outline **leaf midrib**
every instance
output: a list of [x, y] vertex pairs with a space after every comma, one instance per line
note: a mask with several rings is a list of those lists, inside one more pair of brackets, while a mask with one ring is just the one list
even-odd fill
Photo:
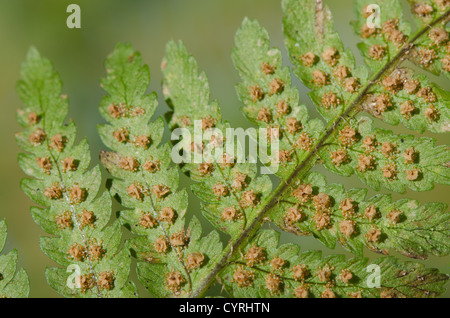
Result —
[[447, 19], [450, 15], [450, 9], [441, 16], [425, 26], [413, 35], [413, 36], [391, 60], [379, 71], [371, 78], [359, 94], [357, 95], [334, 121], [328, 123], [327, 127], [311, 150], [303, 155], [299, 164], [286, 180], [281, 180], [279, 186], [272, 192], [275, 193], [264, 202], [268, 202], [249, 226], [233, 243], [228, 245], [224, 251], [224, 255], [206, 278], [200, 283], [200, 287], [191, 293], [190, 297], [202, 297], [206, 292], [214, 281], [216, 277], [226, 266], [230, 257], [236, 252], [247, 239], [252, 237], [255, 232], [258, 231], [266, 214], [277, 204], [279, 199], [291, 184], [293, 180], [302, 175], [306, 174], [314, 164], [314, 159], [320, 149], [338, 130], [347, 117], [353, 117], [362, 110], [357, 108], [373, 87], [383, 76], [400, 63], [405, 55], [409, 54], [415, 45], [415, 42], [431, 28], [435, 25]]

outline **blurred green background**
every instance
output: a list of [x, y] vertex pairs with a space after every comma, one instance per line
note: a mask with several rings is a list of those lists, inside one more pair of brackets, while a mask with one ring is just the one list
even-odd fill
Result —
[[[234, 86], [238, 79], [230, 58], [234, 34], [245, 16], [259, 21], [269, 32], [273, 46], [280, 47], [283, 53], [285, 64], [290, 65], [283, 43], [281, 21], [282, 16], [280, 0], [120, 0], [70, 0], [0, 0], [0, 121], [0, 144], [4, 146], [0, 160], [0, 201], [3, 205], [0, 214], [0, 219], [6, 218], [9, 228], [9, 233], [6, 252], [16, 247], [19, 251], [19, 265], [26, 269], [30, 277], [31, 297], [59, 297], [45, 282], [44, 268], [56, 265], [39, 250], [39, 237], [45, 234], [33, 221], [28, 209], [33, 203], [20, 191], [19, 182], [24, 175], [16, 163], [18, 150], [13, 135], [20, 128], [15, 122], [15, 111], [22, 105], [15, 92], [20, 66], [30, 46], [34, 46], [54, 63], [64, 82], [64, 93], [69, 95], [71, 105], [69, 116], [74, 119], [78, 127], [78, 137], [88, 137], [94, 164], [98, 163], [98, 154], [102, 146], [96, 131], [96, 124], [103, 122], [96, 108], [104, 93], [99, 85], [99, 80], [104, 74], [103, 61], [117, 42], [131, 42], [142, 54], [144, 60], [150, 67], [152, 78], [150, 90], [158, 92], [160, 105], [156, 116], [162, 115], [169, 110], [161, 95], [161, 73], [159, 67], [168, 41], [181, 39], [197, 59], [201, 69], [207, 72], [210, 82], [212, 98], [218, 98], [225, 118], [235, 127], [251, 127], [238, 110], [241, 105], [235, 93]], [[356, 49], [357, 40], [349, 24], [353, 17], [352, 0], [324, 0], [333, 13], [337, 31], [341, 34], [344, 42], [356, 55], [358, 64], [362, 62]], [[290, 234], [282, 233], [282, 242], [294, 241], [299, 243], [303, 249], [322, 249], [325, 255], [337, 252], [352, 256], [339, 247], [331, 251], [311, 237], [296, 237]], [[422, 203], [434, 201], [450, 202], [448, 187], [437, 185], [434, 191], [423, 193], [406, 192], [407, 196], [417, 199]], [[68, 29], [66, 25], [66, 8], [71, 2], [81, 6], [81, 29]], [[326, 174], [329, 182], [342, 182], [348, 187], [363, 187], [362, 183], [355, 177], [341, 178], [317, 168]], [[449, 257], [441, 258], [431, 257], [425, 264], [450, 274]], [[294, 81], [300, 90], [302, 102], [308, 106], [313, 117], [318, 116], [299, 81]], [[199, 214], [199, 201], [191, 195], [189, 213]], [[449, 80], [432, 76], [433, 80], [443, 87], [449, 90]], [[449, 136], [437, 136], [440, 144], [450, 144]], [[410, 132], [402, 127], [394, 127], [396, 133]], [[373, 259], [379, 256], [367, 250], [365, 255]], [[150, 296], [143, 288], [138, 287], [142, 297]], [[186, 177], [182, 177], [182, 186], [188, 186], [190, 182]], [[206, 231], [213, 229], [205, 221]], [[403, 196], [394, 193], [394, 200]], [[131, 278], [139, 285], [134, 273]], [[405, 5], [405, 10], [409, 17], [409, 9]], [[444, 297], [450, 296], [448, 290]]]

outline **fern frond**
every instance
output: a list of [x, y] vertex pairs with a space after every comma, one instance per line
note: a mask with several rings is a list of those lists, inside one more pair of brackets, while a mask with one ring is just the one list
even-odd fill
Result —
[[[279, 233], [272, 230], [262, 230], [252, 240], [240, 256], [236, 255], [222, 273], [221, 278], [228, 293], [235, 297], [278, 297], [282, 298], [293, 297], [305, 298], [311, 297], [334, 298], [338, 297], [342, 298], [381, 297], [385, 298], [404, 297], [436, 297], [444, 291], [443, 287], [448, 277], [434, 269], [427, 269], [422, 265], [417, 263], [400, 261], [392, 257], [385, 257], [379, 258], [369, 264], [367, 259], [356, 257], [348, 260], [342, 255], [335, 255], [323, 257], [319, 251], [310, 251], [299, 253], [300, 247], [294, 244], [279, 245]], [[375, 278], [379, 277], [379, 286]]]
[[367, 189], [353, 189], [347, 190], [340, 184], [327, 184], [324, 177], [316, 171], [297, 181], [279, 201], [280, 203], [269, 214], [274, 223], [283, 230], [300, 235], [313, 235], [329, 248], [334, 248], [337, 240], [345, 248], [354, 254], [362, 256], [364, 246], [378, 253], [388, 254], [390, 250], [395, 250], [409, 257], [422, 259], [426, 259], [428, 253], [439, 256], [449, 255], [450, 249], [448, 242], [450, 236], [450, 217], [447, 211], [447, 205], [442, 203], [430, 203], [420, 206], [416, 200], [404, 199], [392, 202], [391, 195], [379, 194], [366, 199]]
[[52, 236], [41, 237], [40, 245], [43, 252], [60, 265], [69, 268], [55, 267], [46, 269], [47, 282], [61, 295], [71, 297], [128, 297], [137, 296], [134, 284], [128, 280], [131, 261], [128, 250], [120, 248], [121, 240], [121, 233], [119, 221], [107, 226], [111, 212], [111, 200], [107, 191], [97, 198], [101, 180], [101, 173], [98, 166], [88, 171], [90, 160], [89, 148], [86, 140], [82, 140], [78, 145], [74, 144], [76, 136], [76, 128], [73, 122], [65, 123], [68, 110], [67, 96], [61, 94], [61, 80], [49, 61], [41, 57], [37, 50], [31, 48], [22, 67], [22, 78], [19, 82], [17, 88], [19, 95], [26, 106], [18, 110], [17, 118], [24, 130], [16, 134], [17, 143], [26, 153], [19, 154], [18, 163], [25, 173], [32, 177], [21, 180], [21, 188], [32, 200], [43, 207], [31, 207], [31, 213], [36, 223]]
[[[379, 72], [383, 73], [381, 77], [376, 79], [362, 107], [365, 111], [389, 124], [396, 125], [401, 122], [407, 128], [421, 132], [428, 130], [438, 133], [448, 132], [450, 125], [449, 105], [450, 101], [448, 93], [438, 87], [423, 75], [417, 75], [409, 68], [391, 65], [392, 70], [385, 67], [402, 58], [408, 58], [430, 71], [439, 74], [440, 70], [448, 75], [443, 64], [448, 53], [445, 48], [448, 41], [448, 31], [438, 25], [447, 21], [449, 12], [432, 9], [433, 14], [423, 16], [427, 22], [421, 21], [418, 25], [418, 29], [413, 35], [408, 22], [404, 21], [400, 2], [396, 0], [384, 1], [357, 0], [355, 4], [355, 12], [358, 20], [353, 23], [356, 33], [361, 37], [362, 41], [358, 46], [365, 59], [366, 63], [375, 75]], [[379, 24], [369, 28], [368, 23], [375, 23], [369, 16], [380, 14]], [[430, 5], [424, 2], [414, 2], [413, 9], [417, 7]], [[372, 13], [371, 9], [376, 10]]]
[[187, 192], [183, 189], [179, 190], [179, 178], [176, 166], [171, 166], [171, 149], [169, 144], [160, 145], [164, 130], [164, 123], [161, 117], [148, 124], [157, 106], [156, 93], [146, 94], [150, 79], [148, 65], [142, 65], [142, 56], [127, 44], [118, 44], [106, 62], [107, 75], [102, 81], [102, 86], [108, 94], [100, 102], [100, 113], [110, 124], [98, 126], [99, 133], [103, 141], [113, 152], [101, 152], [101, 161], [114, 178], [110, 191], [127, 210], [120, 211], [120, 219], [124, 225], [139, 236], [126, 242], [138, 259], [137, 270], [139, 280], [152, 294], [159, 297], [176, 296], [187, 297], [197, 288], [200, 281], [215, 265], [222, 252], [222, 246], [218, 233], [214, 231], [201, 238], [202, 228], [195, 216], [185, 229], [185, 218], [188, 202]]
[[[208, 82], [204, 73], [199, 74], [196, 61], [187, 51], [182, 43], [177, 44], [170, 42], [167, 47], [167, 53], [163, 63], [163, 72], [164, 76], [163, 91], [169, 104], [175, 111], [170, 123], [171, 128], [180, 127], [188, 129], [195, 138], [200, 134], [199, 139], [193, 141], [192, 156], [195, 161], [196, 151], [204, 155], [199, 163], [187, 163], [183, 166], [183, 170], [188, 173], [192, 179], [198, 181], [192, 187], [193, 192], [206, 203], [202, 205], [205, 217], [210, 220], [212, 224], [235, 239], [248, 228], [258, 214], [262, 200], [271, 192], [271, 184], [268, 176], [256, 177], [256, 163], [239, 162], [238, 149], [227, 147], [226, 143], [235, 139], [233, 135], [219, 135], [219, 131], [226, 132], [230, 125], [221, 120], [221, 115], [216, 101], [210, 102]], [[206, 150], [217, 139], [219, 143], [216, 147], [219, 154], [224, 153], [222, 160], [208, 162]], [[188, 146], [183, 149], [191, 155], [190, 148], [192, 143], [184, 139], [184, 144]], [[199, 121], [203, 126], [194, 127], [195, 121]], [[208, 128], [211, 133], [208, 136]], [[230, 149], [234, 154], [230, 153]]]
[[[28, 297], [30, 289], [28, 275], [22, 267], [16, 272], [17, 262], [17, 258], [18, 254], [16, 249], [6, 254], [0, 256], [0, 298], [24, 298]], [[0, 252], [1, 254], [6, 243], [7, 233], [7, 225], [5, 219], [0, 222]]]
[[[314, 174], [303, 179], [298, 177], [293, 181], [290, 190], [280, 197], [278, 203], [269, 215], [280, 228], [299, 234], [313, 234], [327, 246], [334, 248], [337, 239], [352, 252], [362, 256], [364, 244], [376, 251], [396, 249], [412, 257], [424, 257], [428, 249], [439, 255], [448, 255], [448, 248], [445, 242], [448, 237], [448, 220], [445, 216], [445, 205], [438, 203], [432, 206], [436, 209], [421, 209], [422, 213], [411, 218], [406, 216], [411, 210], [402, 216], [408, 220], [403, 225], [404, 229], [393, 229], [391, 224], [366, 219], [362, 220], [356, 215], [350, 216], [348, 221], [339, 206], [346, 198], [346, 192], [342, 186], [334, 185], [329, 187], [335, 189], [329, 193], [323, 189], [325, 181], [308, 182], [317, 178]], [[346, 176], [356, 172], [362, 181], [379, 191], [380, 183], [392, 191], [404, 192], [406, 185], [415, 190], [430, 190], [433, 186], [433, 181], [448, 184], [448, 170], [445, 165], [450, 159], [447, 147], [434, 145], [434, 139], [408, 136], [396, 136], [386, 130], [372, 128], [370, 119], [363, 117], [357, 121], [347, 120], [347, 123], [355, 122], [354, 128], [349, 124], [338, 133], [333, 142], [329, 141], [319, 152], [325, 166], [330, 170]], [[233, 51], [233, 60], [242, 80], [238, 87], [238, 94], [246, 106], [243, 112], [254, 122], [263, 126], [273, 125], [281, 128], [280, 144], [293, 155], [281, 163], [291, 171], [302, 161], [305, 150], [296, 150], [298, 142], [292, 143], [290, 139], [295, 139], [295, 134], [290, 133], [286, 118], [294, 118], [299, 122], [306, 122], [304, 132], [308, 135], [316, 134], [315, 139], [321, 131], [313, 124], [314, 129], [310, 129], [306, 108], [298, 106], [298, 94], [291, 86], [288, 69], [281, 69], [281, 58], [279, 50], [269, 48], [269, 38], [266, 31], [255, 22], [245, 19], [236, 36], [236, 46]], [[397, 231], [412, 231], [418, 220], [429, 219], [438, 208], [433, 222], [426, 221], [429, 226], [426, 236], [435, 235], [430, 244], [420, 235], [399, 235]], [[312, 203], [313, 187], [316, 195], [321, 192], [330, 195], [330, 210], [323, 214]], [[383, 243], [381, 247], [368, 242], [364, 234], [375, 230], [376, 226], [383, 228]], [[381, 196], [379, 204], [375, 205], [377, 213], [385, 217], [398, 203], [387, 206], [390, 201], [388, 197]], [[305, 193], [309, 207], [303, 205], [303, 198], [295, 199], [295, 190], [300, 182], [302, 185], [311, 184], [311, 193]], [[355, 201], [355, 210], [364, 200], [366, 190], [350, 190], [348, 197]], [[265, 93], [260, 100], [251, 98], [251, 87], [259, 86]], [[271, 94], [270, 90], [271, 84], [279, 79], [283, 82], [282, 89]], [[286, 101], [288, 105], [282, 113], [276, 105], [281, 101]], [[305, 36], [305, 32], [297, 33], [302, 40]], [[287, 176], [286, 172], [282, 171], [279, 176]], [[376, 201], [378, 198], [371, 198], [368, 202]], [[361, 215], [365, 209], [358, 208]], [[360, 235], [355, 235], [357, 227]], [[341, 193], [334, 198], [332, 194]], [[343, 229], [339, 226], [340, 221]]]

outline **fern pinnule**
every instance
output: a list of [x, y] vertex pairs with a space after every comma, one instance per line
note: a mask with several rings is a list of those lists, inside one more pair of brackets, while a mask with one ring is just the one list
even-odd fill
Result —
[[433, 189], [434, 185], [439, 183], [449, 185], [450, 172], [446, 165], [450, 160], [450, 151], [447, 146], [442, 145], [436, 146], [434, 138], [420, 137], [415, 137], [411, 135], [397, 135], [386, 129], [374, 128], [372, 122], [369, 118], [362, 116], [358, 119], [349, 120], [343, 128], [338, 130], [337, 136], [318, 152], [325, 167], [331, 171], [341, 175], [348, 176], [355, 173], [361, 181], [377, 191], [382, 187], [392, 191], [403, 193], [406, 187], [416, 191], [425, 191]]
[[356, 66], [354, 57], [350, 50], [345, 49], [338, 33], [335, 31], [331, 13], [327, 7], [322, 5], [322, 1], [308, 1], [282, 0], [283, 14], [283, 28], [286, 47], [291, 58], [294, 73], [302, 82], [305, 86], [311, 89], [310, 96], [320, 114], [329, 122], [338, 117], [357, 96], [368, 81], [368, 70], [362, 66]]

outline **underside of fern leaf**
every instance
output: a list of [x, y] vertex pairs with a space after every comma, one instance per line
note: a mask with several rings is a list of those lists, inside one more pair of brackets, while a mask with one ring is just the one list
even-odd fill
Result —
[[[30, 289], [28, 276], [24, 269], [20, 269], [16, 272], [17, 262], [17, 251], [13, 250], [7, 254], [0, 255], [0, 298], [23, 298], [28, 297], [29, 291]], [[7, 224], [3, 219], [0, 223], [0, 253], [2, 252], [6, 243], [7, 233]]]
[[150, 78], [148, 67], [142, 65], [140, 54], [129, 45], [119, 44], [107, 60], [106, 67], [108, 75], [102, 80], [102, 87], [110, 94], [104, 97], [100, 105], [100, 111], [109, 124], [98, 127], [102, 140], [113, 152], [102, 152], [101, 157], [102, 162], [115, 179], [110, 192], [117, 197], [122, 205], [129, 209], [121, 212], [120, 219], [124, 225], [139, 236], [126, 242], [138, 259], [137, 272], [141, 282], [154, 296], [165, 297], [171, 296], [188, 297], [197, 288], [200, 281], [215, 265], [223, 247], [217, 232], [212, 232], [201, 238], [202, 231], [201, 226], [195, 217], [185, 226], [185, 215], [187, 208], [187, 192], [179, 189], [178, 171], [176, 166], [171, 165], [169, 144], [160, 145], [165, 122], [160, 118], [148, 125], [157, 105], [156, 94], [146, 95], [145, 92], [149, 84]]
[[[257, 188], [259, 176], [247, 173], [240, 180], [236, 171], [247, 168], [247, 163], [235, 163], [231, 165], [209, 162], [182, 164], [183, 168], [196, 182], [191, 189], [205, 202], [204, 214], [219, 229], [231, 235], [231, 240], [215, 270], [206, 280], [205, 287], [218, 273], [229, 295], [250, 297], [289, 296], [355, 297], [437, 296], [448, 277], [432, 270], [430, 289], [417, 293], [415, 286], [422, 276], [409, 276], [410, 282], [403, 285], [385, 281], [381, 287], [371, 291], [357, 284], [346, 292], [333, 284], [339, 280], [338, 275], [331, 271], [334, 278], [321, 280], [322, 289], [310, 288], [304, 279], [291, 278], [304, 254], [298, 259], [298, 247], [292, 247], [295, 261], [267, 253], [267, 243], [255, 239], [262, 224], [271, 218], [281, 229], [301, 235], [313, 235], [332, 249], [338, 241], [351, 252], [362, 256], [364, 246], [383, 255], [395, 250], [409, 257], [424, 259], [428, 253], [441, 256], [448, 255], [449, 221], [446, 204], [430, 203], [421, 207], [417, 201], [405, 199], [393, 202], [389, 195], [380, 194], [366, 200], [366, 189], [345, 190], [341, 185], [328, 185], [319, 173], [307, 173], [319, 161], [331, 171], [346, 176], [356, 173], [363, 182], [377, 191], [382, 187], [397, 192], [404, 192], [406, 187], [416, 191], [431, 190], [435, 182], [448, 185], [450, 154], [447, 146], [434, 146], [435, 139], [394, 134], [390, 131], [372, 127], [372, 120], [357, 113], [364, 110], [388, 123], [395, 124], [401, 122], [410, 129], [419, 131], [448, 132], [448, 94], [422, 76], [415, 76], [412, 71], [399, 68], [399, 64], [416, 48], [416, 41], [427, 35], [421, 29], [394, 47], [387, 46], [384, 64], [356, 67], [352, 54], [345, 49], [333, 27], [330, 13], [321, 1], [287, 0], [283, 2], [286, 44], [294, 66], [294, 72], [311, 91], [310, 97], [328, 123], [325, 127], [319, 119], [309, 120], [306, 107], [299, 104], [298, 92], [291, 88], [290, 70], [282, 67], [280, 50], [270, 47], [268, 33], [255, 21], [245, 20], [236, 35], [236, 46], [231, 57], [243, 81], [237, 85], [237, 93], [245, 106], [243, 110], [248, 119], [261, 128], [276, 128], [276, 133], [254, 139], [268, 141], [273, 154], [263, 161], [281, 179], [277, 189]], [[171, 129], [186, 128], [195, 134], [195, 122], [199, 121], [202, 130], [231, 127], [221, 119], [217, 101], [210, 102], [206, 75], [198, 73], [196, 62], [181, 44], [169, 43], [162, 67], [164, 75], [163, 89], [169, 106], [174, 110], [171, 120]], [[391, 268], [422, 267], [416, 264], [410, 265], [390, 257], [378, 259], [384, 275], [391, 277]], [[217, 139], [208, 135], [200, 144], [185, 142], [194, 151], [205, 154], [206, 148]], [[396, 21], [388, 22], [387, 11], [380, 22], [390, 25], [398, 32], [410, 30]], [[430, 20], [433, 26], [443, 22], [449, 14], [444, 12]], [[350, 276], [361, 282], [365, 276], [357, 268]], [[311, 275], [312, 280], [319, 278], [326, 261]], [[349, 267], [340, 256], [340, 264], [328, 268]], [[417, 83], [416, 89], [410, 92], [408, 82]], [[390, 42], [398, 39], [384, 35], [383, 40]], [[391, 5], [398, 8], [397, 1], [383, 1]], [[237, 227], [228, 223], [239, 225], [241, 232], [229, 231]], [[349, 287], [351, 280], [343, 279], [343, 284]], [[225, 218], [226, 212], [232, 212], [233, 218]], [[193, 294], [197, 296], [204, 294], [205, 289]], [[360, 264], [368, 264], [361, 259], [354, 259]], [[291, 271], [291, 276], [282, 276], [285, 271]], [[277, 139], [278, 150], [271, 139]], [[332, 288], [325, 288], [327, 281]]]
[[19, 154], [18, 163], [25, 173], [33, 177], [21, 180], [21, 188], [33, 201], [44, 207], [31, 207], [31, 213], [36, 223], [52, 236], [41, 237], [40, 244], [42, 251], [62, 267], [46, 268], [46, 277], [49, 284], [60, 294], [67, 297], [136, 297], [136, 289], [133, 283], [128, 281], [131, 259], [128, 250], [120, 247], [122, 234], [119, 222], [108, 225], [111, 212], [111, 201], [109, 193], [105, 192], [98, 196], [101, 179], [101, 173], [98, 165], [89, 171], [90, 155], [86, 139], [75, 145], [76, 129], [73, 122], [65, 123], [68, 110], [67, 96], [61, 94], [61, 81], [49, 61], [41, 57], [37, 50], [32, 47], [22, 68], [22, 77], [17, 86], [18, 93], [26, 105], [17, 112], [17, 118], [24, 130], [16, 135], [17, 143], [26, 153]]
[[[310, 297], [333, 298], [359, 298], [374, 297], [393, 298], [416, 297], [436, 297], [444, 291], [443, 287], [448, 277], [434, 269], [425, 269], [423, 265], [410, 262], [403, 262], [391, 257], [381, 257], [369, 264], [367, 259], [357, 257], [346, 260], [343, 255], [322, 256], [320, 251], [308, 251], [299, 253], [299, 246], [292, 244], [278, 245], [279, 233], [271, 230], [261, 230], [249, 243], [249, 247], [243, 256], [233, 259], [221, 275], [225, 287], [229, 294], [238, 297], [291, 297], [306, 298]], [[371, 276], [374, 268], [378, 269], [381, 279], [377, 288], [373, 288]]]
[[[108, 192], [98, 195], [101, 177], [99, 167], [90, 168], [90, 153], [85, 139], [75, 146], [76, 129], [72, 122], [65, 123], [68, 109], [67, 97], [61, 94], [61, 81], [49, 62], [32, 48], [23, 67], [18, 92], [26, 106], [18, 111], [17, 118], [24, 130], [16, 135], [18, 143], [25, 152], [19, 155], [19, 166], [31, 177], [20, 182], [23, 191], [40, 206], [30, 209], [34, 219], [50, 236], [41, 238], [41, 250], [61, 266], [78, 269], [76, 284], [70, 284], [71, 272], [62, 267], [50, 268], [46, 272], [48, 283], [61, 295], [72, 297], [137, 297], [136, 288], [128, 279], [132, 256], [137, 259], [137, 275], [140, 282], [154, 297], [204, 297], [213, 284], [219, 283], [229, 297], [351, 297], [437, 297], [443, 293], [449, 276], [418, 263], [387, 255], [394, 251], [410, 258], [425, 260], [429, 256], [449, 256], [450, 220], [446, 203], [422, 203], [410, 198], [392, 199], [392, 194], [381, 192], [429, 191], [437, 184], [450, 185], [450, 149], [437, 138], [450, 130], [450, 93], [432, 82], [423, 70], [448, 77], [450, 61], [448, 27], [450, 4], [447, 0], [409, 1], [416, 25], [412, 27], [404, 16], [400, 0], [355, 0], [355, 20], [352, 25], [360, 40], [358, 46], [366, 65], [357, 65], [352, 52], [345, 47], [334, 27], [331, 13], [321, 0], [282, 0], [284, 38], [292, 69], [283, 65], [281, 50], [270, 46], [269, 34], [258, 22], [245, 18], [235, 37], [232, 59], [240, 79], [236, 89], [245, 116], [254, 126], [246, 131], [236, 128], [223, 119], [218, 101], [211, 100], [208, 80], [182, 42], [169, 42], [161, 66], [163, 75], [162, 92], [171, 111], [166, 117], [173, 144], [162, 142], [165, 126], [163, 118], [152, 119], [157, 107], [157, 94], [147, 92], [151, 73], [136, 50], [130, 44], [118, 44], [105, 62], [106, 74], [100, 84], [107, 94], [100, 102], [99, 111], [107, 123], [98, 126], [99, 135], [108, 150], [100, 152], [100, 161], [112, 177], [107, 183]], [[356, 257], [350, 258], [340, 255], [323, 256], [320, 251], [301, 251], [298, 244], [279, 244], [280, 231], [262, 229], [266, 222], [273, 222], [280, 230], [302, 236], [311, 235], [329, 248], [335, 248], [337, 242]], [[203, 234], [200, 212], [188, 220], [188, 191], [180, 187], [178, 168], [192, 180], [191, 190], [201, 201], [201, 215], [217, 229]], [[356, 175], [362, 183], [352, 188], [327, 182], [324, 175], [312, 169], [320, 165], [340, 176]], [[322, 118], [312, 118], [292, 82], [291, 70], [309, 90], [308, 95]], [[23, 297], [27, 294], [27, 280], [23, 271], [16, 273], [13, 256], [7, 270], [8, 283], [24, 285]], [[398, 134], [379, 126], [380, 122], [404, 126], [410, 133]], [[122, 207], [117, 220], [110, 222], [112, 196]], [[122, 225], [133, 233], [121, 248]], [[244, 146], [255, 146], [259, 156], [248, 155]], [[370, 262], [365, 256], [372, 251], [383, 255]], [[369, 197], [364, 185], [378, 191]], [[436, 134], [434, 138], [421, 136], [425, 131]], [[4, 231], [0, 222], [0, 248]], [[5, 283], [0, 277], [0, 291]]]

